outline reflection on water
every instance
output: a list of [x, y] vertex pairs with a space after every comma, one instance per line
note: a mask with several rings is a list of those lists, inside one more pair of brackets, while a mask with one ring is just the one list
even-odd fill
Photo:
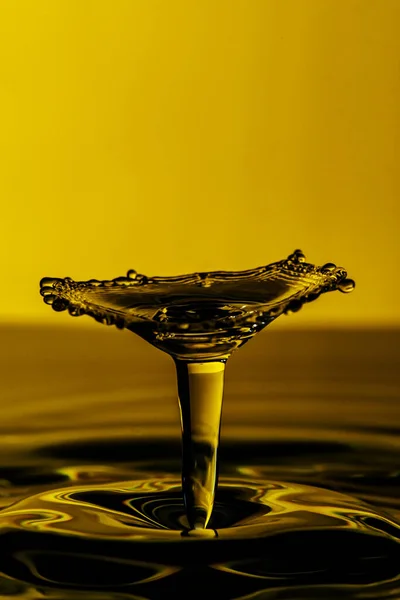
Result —
[[185, 532], [185, 519], [180, 486], [180, 435], [173, 366], [167, 357], [128, 334], [73, 326], [66, 328], [1, 328], [1, 367], [0, 542], [0, 597], [101, 600], [116, 599], [190, 598], [255, 599], [395, 598], [400, 596], [400, 502], [399, 495], [400, 367], [399, 332], [301, 332], [271, 331], [255, 339], [229, 362], [223, 417], [220, 485], [209, 531]]

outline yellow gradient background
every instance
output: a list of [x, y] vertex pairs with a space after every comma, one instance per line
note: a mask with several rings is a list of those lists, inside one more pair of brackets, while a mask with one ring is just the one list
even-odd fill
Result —
[[38, 280], [43, 276], [70, 276], [76, 279], [113, 278], [133, 268], [148, 274], [175, 274], [194, 270], [245, 269], [283, 258], [296, 247], [302, 248], [312, 263], [332, 261], [347, 268], [359, 286], [351, 296], [329, 295], [286, 321], [294, 326], [315, 324], [398, 325], [400, 188], [400, 1], [391, 0], [2, 0], [0, 4], [0, 89], [1, 279], [0, 320], [69, 323], [69, 315], [55, 315], [38, 296]]

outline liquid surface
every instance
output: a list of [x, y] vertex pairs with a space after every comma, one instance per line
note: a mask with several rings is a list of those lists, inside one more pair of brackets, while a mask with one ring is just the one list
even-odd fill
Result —
[[347, 278], [346, 270], [330, 262], [320, 267], [305, 262], [305, 257], [301, 250], [295, 250], [287, 259], [258, 268], [239, 272], [224, 272], [196, 273], [173, 277], [148, 277], [131, 270], [126, 276], [104, 281], [93, 280], [77, 282], [68, 277], [64, 279], [45, 277], [41, 282], [41, 293], [45, 301], [56, 311], [68, 310], [72, 316], [88, 315], [105, 324], [129, 329], [177, 359], [198, 361], [228, 358], [231, 352], [242, 345], [284, 312], [299, 310], [303, 304], [314, 300], [323, 293], [336, 290], [349, 293], [354, 287], [354, 281]]
[[132, 336], [102, 328], [85, 328], [73, 325], [69, 328], [1, 328], [1, 357], [0, 550], [0, 597], [21, 599], [84, 600], [182, 598], [210, 598], [210, 588], [222, 599], [392, 599], [400, 597], [400, 514], [399, 485], [400, 443], [400, 333], [387, 331], [294, 332], [273, 330], [256, 338], [228, 363], [221, 445], [220, 482], [209, 530], [182, 533], [186, 516], [180, 491], [180, 437], [174, 368], [166, 356]]

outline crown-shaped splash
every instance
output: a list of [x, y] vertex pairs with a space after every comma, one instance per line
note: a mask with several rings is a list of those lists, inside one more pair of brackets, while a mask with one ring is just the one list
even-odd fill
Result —
[[268, 265], [244, 271], [196, 273], [172, 277], [148, 277], [129, 270], [127, 276], [103, 281], [93, 279], [86, 281], [75, 281], [67, 277], [63, 279], [47, 277], [41, 280], [41, 293], [45, 302], [58, 312], [67, 310], [71, 316], [89, 315], [102, 323], [128, 329], [170, 355], [175, 361], [178, 380], [178, 391], [182, 421], [183, 456], [182, 467], [182, 482], [189, 526], [193, 528], [205, 528], [212, 512], [217, 481], [217, 454], [221, 417], [225, 363], [233, 351], [241, 346], [283, 313], [296, 312], [306, 303], [313, 301], [327, 291], [351, 292], [355, 285], [344, 269], [329, 262], [320, 267], [306, 262], [304, 254], [296, 249], [288, 258]]

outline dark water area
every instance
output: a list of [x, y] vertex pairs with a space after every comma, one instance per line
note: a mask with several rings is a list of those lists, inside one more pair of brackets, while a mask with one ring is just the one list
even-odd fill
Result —
[[275, 599], [400, 598], [400, 331], [385, 330], [290, 331], [272, 326], [233, 355], [227, 366], [220, 453], [220, 482], [208, 530], [187, 532], [180, 480], [181, 460], [180, 425], [173, 360], [129, 332], [73, 323], [70, 327], [1, 326], [0, 331], [1, 448], [0, 457], [0, 598], [68, 600], [148, 599], [167, 598]]

